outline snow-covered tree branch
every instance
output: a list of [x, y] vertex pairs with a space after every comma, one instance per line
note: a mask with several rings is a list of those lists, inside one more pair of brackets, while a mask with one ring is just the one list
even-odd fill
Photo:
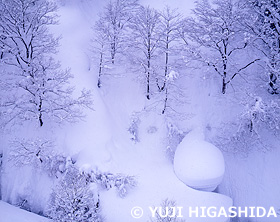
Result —
[[266, 0], [262, 1], [258, 0], [247, 0], [244, 4], [244, 10], [250, 15], [250, 19], [243, 23], [248, 27], [254, 37], [255, 41], [255, 47], [262, 52], [263, 56], [262, 60], [265, 61], [266, 65], [265, 69], [266, 77], [268, 80], [268, 89], [269, 93], [274, 94], [279, 94], [279, 85], [280, 55], [280, 4], [278, 1], [272, 1]]
[[51, 119], [57, 122], [68, 121], [74, 121], [83, 116], [81, 107], [91, 107], [90, 91], [83, 91], [78, 99], [71, 98], [74, 88], [68, 85], [69, 81], [72, 76], [69, 70], [62, 70], [59, 63], [55, 61], [51, 55], [57, 51], [58, 42], [58, 38], [54, 38], [52, 34], [48, 31], [48, 26], [56, 24], [57, 15], [55, 15], [56, 5], [52, 2], [41, 0], [14, 0], [10, 1], [2, 0], [0, 4], [1, 13], [0, 17], [1, 21], [0, 31], [1, 35], [2, 59], [2, 65], [4, 72], [0, 87], [4, 95], [0, 101], [0, 109], [3, 117], [1, 123], [5, 125], [9, 123], [18, 124], [25, 120], [36, 119], [42, 127], [44, 123], [44, 119]]
[[178, 9], [173, 9], [168, 6], [167, 5], [161, 13], [160, 11], [160, 33], [162, 36], [160, 40], [160, 48], [163, 52], [165, 54], [164, 65], [164, 72], [163, 83], [161, 87], [157, 81], [157, 85], [160, 91], [162, 91], [165, 89], [167, 78], [168, 80], [168, 74], [172, 71], [171, 68], [172, 61], [170, 61], [170, 57], [174, 55], [177, 50], [176, 49], [176, 42], [178, 42], [179, 36], [179, 28], [181, 24], [182, 15], [176, 10]]
[[249, 31], [246, 31], [240, 20], [240, 9], [237, 3], [231, 0], [224, 1], [220, 0], [214, 2], [213, 5], [206, 0], [197, 1], [196, 7], [193, 11], [194, 16], [185, 20], [184, 25], [184, 30], [182, 34], [183, 39], [187, 44], [191, 55], [194, 59], [206, 64], [211, 67], [222, 78], [222, 93], [225, 94], [228, 83], [229, 84], [239, 75], [243, 72], [250, 66], [256, 63], [260, 59], [258, 58], [247, 59], [243, 61], [238, 60], [238, 56], [243, 55], [249, 47], [251, 45], [250, 38], [247, 38]]
[[131, 39], [132, 39], [130, 43], [133, 50], [135, 49], [137, 53], [134, 52], [133, 55], [137, 57], [137, 59], [140, 64], [144, 69], [145, 76], [146, 82], [146, 96], [149, 101], [151, 91], [150, 87], [151, 83], [150, 82], [153, 71], [153, 59], [157, 50], [159, 47], [160, 36], [159, 31], [160, 14], [154, 9], [147, 7], [141, 6], [135, 15], [131, 20], [130, 24], [131, 32]]

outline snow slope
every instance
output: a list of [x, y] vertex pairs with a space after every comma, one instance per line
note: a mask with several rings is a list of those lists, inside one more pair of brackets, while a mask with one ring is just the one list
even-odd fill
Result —
[[[279, 222], [279, 200], [280, 192], [279, 188], [280, 180], [279, 174], [280, 162], [279, 164], [280, 153], [279, 149], [273, 149], [272, 151], [266, 152], [254, 151], [248, 156], [233, 155], [226, 153], [225, 158], [227, 170], [227, 174], [225, 176], [224, 181], [219, 188], [219, 192], [232, 197], [234, 205], [243, 207], [248, 206], [262, 206], [268, 210], [271, 206], [275, 208], [278, 214], [277, 218], [272, 217], [268, 218], [251, 218], [250, 221], [255, 222]], [[247, 222], [247, 218], [241, 218], [240, 222]], [[277, 140], [275, 145], [279, 147]]]
[[[123, 173], [136, 176], [138, 184], [136, 188], [130, 191], [125, 198], [120, 198], [114, 189], [107, 191], [101, 191], [100, 198], [102, 213], [107, 221], [114, 222], [128, 222], [137, 220], [131, 216], [131, 209], [136, 206], [141, 206], [145, 212], [141, 221], [147, 221], [151, 215], [148, 210], [148, 206], [159, 206], [164, 199], [176, 200], [177, 206], [183, 206], [185, 211], [190, 207], [203, 206], [228, 207], [232, 205], [232, 201], [229, 197], [215, 193], [196, 191], [183, 184], [174, 174], [172, 164], [166, 157], [163, 142], [167, 134], [166, 123], [162, 115], [147, 111], [143, 108], [150, 106], [143, 95], [143, 90], [139, 83], [134, 81], [135, 77], [133, 73], [127, 72], [126, 66], [118, 67], [112, 71], [116, 74], [108, 79], [101, 89], [96, 88], [97, 72], [96, 62], [92, 61], [89, 49], [90, 41], [92, 34], [91, 25], [97, 14], [101, 9], [102, 5], [101, 1], [94, 1], [79, 0], [66, 2], [59, 10], [60, 24], [52, 29], [57, 35], [62, 35], [60, 50], [58, 56], [64, 68], [70, 67], [75, 78], [70, 82], [79, 90], [85, 88], [92, 90], [94, 105], [94, 110], [88, 110], [86, 119], [76, 124], [71, 124], [57, 128], [50, 127], [45, 130], [54, 134], [57, 139], [58, 147], [65, 153], [76, 157], [78, 165], [82, 168], [93, 169], [97, 167], [102, 171], [116, 173]], [[134, 144], [128, 131], [133, 113], [140, 117], [139, 134], [139, 142]], [[188, 222], [225, 222], [226, 218], [184, 218]], [[12, 178], [7, 179], [3, 190], [9, 190], [9, 179], [12, 183]], [[32, 174], [22, 180], [32, 181]], [[37, 203], [44, 195], [37, 196]], [[18, 184], [12, 188], [16, 193]], [[155, 5], [161, 5], [161, 2], [154, 1]], [[38, 186], [46, 181], [37, 181]], [[184, 216], [188, 213], [183, 211]], [[0, 205], [0, 210], [4, 209]]]
[[[97, 73], [94, 60], [90, 69], [87, 62], [88, 45], [91, 37], [90, 22], [88, 18], [89, 5], [85, 6], [85, 1], [75, 4], [67, 5], [60, 10], [61, 20], [58, 30], [64, 35], [61, 44], [60, 55], [63, 65], [70, 67], [75, 76], [74, 83], [88, 88], [93, 91], [94, 101], [94, 111], [89, 113], [85, 122], [69, 129], [62, 129], [66, 135], [64, 139], [65, 147], [73, 152], [78, 152], [78, 163], [81, 167], [86, 166], [116, 173], [125, 173], [136, 176], [139, 185], [123, 199], [117, 196], [114, 190], [101, 192], [101, 199], [102, 211], [107, 221], [113, 222], [122, 221], [133, 221], [130, 212], [133, 206], [141, 206], [145, 211], [150, 206], [159, 206], [163, 200], [167, 198], [174, 199], [178, 206], [184, 206], [186, 210], [188, 206], [223, 206], [228, 207], [232, 204], [231, 199], [225, 196], [213, 193], [199, 192], [185, 186], [174, 174], [172, 164], [166, 159], [162, 142], [166, 134], [166, 124], [161, 115], [146, 112], [143, 107], [149, 105], [146, 101], [138, 82], [134, 82], [134, 77], [132, 73], [127, 72], [126, 67], [118, 68], [112, 71], [115, 75], [109, 78], [101, 89], [96, 88]], [[141, 120], [139, 131], [140, 142], [135, 144], [130, 140], [130, 136], [127, 130], [133, 113], [139, 113]], [[192, 218], [186, 221], [208, 221], [223, 222], [224, 218]], [[142, 221], [148, 220], [150, 215], [146, 211]], [[92, 7], [93, 13], [97, 13], [96, 8]]]
[[2, 201], [0, 201], [0, 222], [50, 222], [50, 220], [48, 219], [37, 215], [26, 211], [19, 208], [13, 206], [9, 204]]

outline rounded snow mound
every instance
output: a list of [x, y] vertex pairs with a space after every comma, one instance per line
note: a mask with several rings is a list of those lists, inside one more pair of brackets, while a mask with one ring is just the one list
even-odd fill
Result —
[[201, 139], [193, 138], [186, 136], [183, 140], [178, 146], [174, 158], [174, 171], [178, 178], [188, 186], [199, 190], [210, 191], [214, 191], [221, 182], [225, 171], [225, 165], [223, 156], [220, 150], [212, 144]]

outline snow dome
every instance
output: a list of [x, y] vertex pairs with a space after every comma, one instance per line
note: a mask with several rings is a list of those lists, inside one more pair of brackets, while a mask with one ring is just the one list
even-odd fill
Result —
[[186, 136], [183, 140], [178, 146], [174, 158], [174, 171], [178, 178], [188, 186], [198, 190], [211, 191], [215, 190], [217, 186], [221, 183], [224, 174], [225, 168], [224, 159], [222, 154], [220, 150], [212, 144], [201, 139], [198, 139]]

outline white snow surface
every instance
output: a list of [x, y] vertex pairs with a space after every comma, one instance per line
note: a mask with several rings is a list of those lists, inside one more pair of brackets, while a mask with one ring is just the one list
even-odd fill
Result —
[[[71, 35], [65, 36], [60, 52], [63, 64], [70, 66], [75, 76], [75, 83], [89, 88], [93, 91], [94, 99], [94, 111], [88, 113], [87, 121], [79, 124], [72, 128], [66, 130], [65, 147], [78, 153], [78, 163], [81, 167], [85, 166], [97, 167], [102, 170], [114, 173], [122, 173], [136, 176], [138, 184], [136, 188], [130, 191], [125, 198], [120, 198], [114, 189], [100, 192], [102, 212], [106, 220], [111, 222], [128, 221], [137, 221], [131, 215], [131, 209], [136, 206], [142, 207], [145, 213], [140, 221], [148, 221], [151, 215], [148, 210], [148, 206], [159, 206], [164, 199], [168, 198], [176, 201], [177, 206], [183, 206], [186, 211], [189, 206], [222, 206], [229, 207], [232, 203], [231, 199], [220, 194], [195, 191], [184, 184], [174, 174], [172, 165], [165, 156], [164, 149], [161, 142], [166, 134], [166, 124], [161, 115], [146, 112], [143, 107], [150, 105], [143, 95], [143, 90], [135, 80], [133, 75], [127, 72], [126, 66], [111, 70], [115, 75], [107, 78], [100, 90], [96, 86], [97, 69], [93, 60], [93, 65], [89, 70], [80, 57], [86, 58], [87, 48], [85, 48], [86, 42], [90, 40], [91, 32], [87, 18], [82, 7], [78, 8], [73, 5], [61, 9], [61, 24], [59, 30], [67, 33], [76, 32]], [[140, 142], [136, 144], [129, 139], [130, 135], [127, 130], [133, 113], [140, 113], [141, 123], [139, 129], [139, 136]], [[226, 218], [183, 218], [187, 221], [224, 222]], [[187, 217], [187, 212], [183, 212]], [[76, 56], [79, 60], [75, 61]]]
[[[166, 123], [162, 115], [147, 112], [142, 108], [151, 105], [146, 100], [139, 82], [135, 82], [133, 74], [128, 72], [125, 66], [112, 71], [116, 76], [110, 76], [104, 83], [102, 88], [98, 89], [96, 85], [97, 79], [97, 69], [95, 61], [92, 61], [88, 47], [92, 35], [91, 24], [91, 19], [95, 17], [102, 7], [95, 1], [83, 1], [71, 1], [71, 4], [66, 4], [59, 9], [60, 23], [53, 31], [62, 37], [60, 51], [58, 55], [63, 67], [70, 67], [74, 77], [72, 84], [79, 90], [85, 88], [92, 90], [94, 105], [94, 110], [88, 110], [86, 119], [76, 124], [71, 124], [58, 128], [46, 127], [44, 132], [56, 135], [58, 146], [65, 153], [76, 157], [78, 165], [82, 168], [92, 169], [96, 168], [114, 173], [122, 173], [136, 176], [138, 184], [136, 188], [132, 189], [125, 198], [120, 198], [114, 189], [101, 191], [100, 196], [101, 212], [107, 221], [114, 222], [123, 222], [140, 221], [131, 217], [131, 209], [136, 206], [142, 207], [144, 211], [141, 221], [149, 221], [151, 214], [148, 210], [149, 206], [159, 206], [165, 198], [176, 201], [177, 205], [184, 208], [183, 215], [189, 215], [186, 211], [189, 206], [220, 207], [228, 207], [232, 206], [232, 200], [227, 196], [215, 193], [198, 191], [188, 187], [178, 179], [174, 173], [172, 163], [166, 158], [162, 141], [164, 141], [167, 134]], [[15, 171], [8, 169], [2, 179], [5, 183], [2, 188], [7, 194], [3, 199], [8, 200], [16, 194], [20, 186], [19, 182], [13, 183], [15, 175], [8, 174]], [[139, 144], [130, 140], [130, 135], [127, 130], [131, 122], [131, 116], [135, 113], [139, 114], [141, 121], [139, 128]], [[226, 222], [225, 218], [183, 218], [188, 222]], [[45, 196], [51, 191], [43, 188], [39, 194], [33, 197], [35, 202], [46, 202]], [[33, 175], [26, 175], [22, 180], [22, 184], [29, 184], [33, 179]], [[21, 214], [11, 210], [5, 219], [0, 218], [1, 222], [10, 222], [9, 214]], [[46, 179], [41, 181], [37, 178], [36, 187], [45, 187]], [[2, 203], [0, 207], [0, 212], [6, 209], [6, 205]], [[158, 1], [153, 1], [159, 5]]]
[[0, 222], [50, 222], [50, 220], [48, 219], [21, 209], [17, 207], [11, 205], [2, 201], [0, 201]]
[[196, 136], [194, 132], [190, 132], [181, 142], [176, 150], [174, 160], [174, 170], [178, 178], [182, 181], [187, 185], [193, 188], [201, 190], [209, 191], [213, 191], [222, 181], [225, 170], [225, 165], [223, 155], [219, 149], [212, 144], [201, 139]]

